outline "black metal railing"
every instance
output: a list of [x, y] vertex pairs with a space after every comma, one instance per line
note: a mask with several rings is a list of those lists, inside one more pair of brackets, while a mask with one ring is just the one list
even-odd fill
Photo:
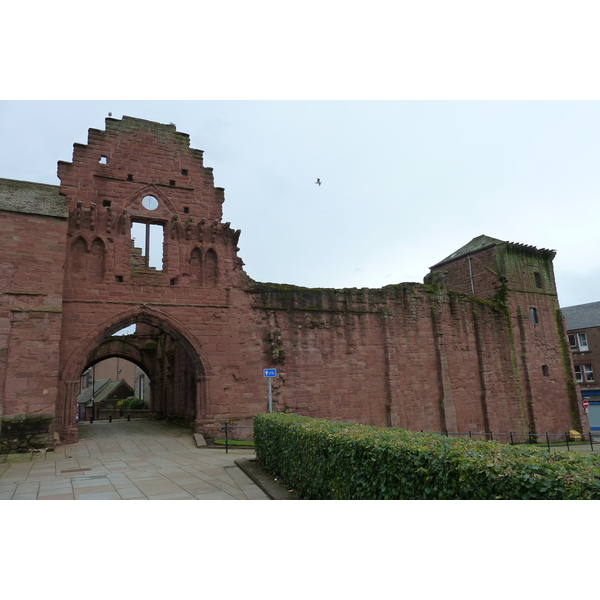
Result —
[[[595, 452], [594, 443], [594, 435], [591, 431], [587, 434], [573, 433], [569, 432], [561, 433], [507, 432], [509, 433], [495, 432], [450, 432], [447, 431], [443, 432], [433, 432], [446, 437], [466, 437], [491, 441], [497, 441], [507, 443], [511, 445], [523, 444], [544, 445], [551, 449], [551, 444], [558, 446], [566, 445], [568, 451], [573, 446], [589, 443], [592, 452]], [[600, 438], [600, 433], [594, 434]]]
[[[477, 432], [473, 431], [461, 432], [432, 432], [445, 437], [466, 437], [488, 441], [496, 441], [513, 445], [527, 444], [545, 446], [550, 450], [552, 445], [560, 447], [566, 446], [567, 450], [589, 444], [591, 451], [595, 453], [600, 446], [600, 432], [592, 433], [590, 430], [587, 434], [571, 432], [560, 433], [508, 432]], [[233, 429], [253, 429], [253, 426], [234, 425], [224, 424], [219, 430], [225, 432], [225, 448], [227, 454], [229, 447], [229, 431]]]
[[220, 427], [220, 431], [224, 431], [225, 433], [225, 445], [226, 453], [228, 453], [229, 443], [229, 430], [232, 429], [237, 429], [244, 428], [253, 429], [253, 426], [232, 425], [226, 424]]

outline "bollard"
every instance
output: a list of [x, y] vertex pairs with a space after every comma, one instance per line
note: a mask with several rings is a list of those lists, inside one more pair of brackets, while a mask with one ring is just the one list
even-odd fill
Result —
[[112, 423], [112, 414], [110, 414], [109, 417], [109, 422]]
[[127, 421], [130, 421], [131, 420], [131, 416], [128, 412], [127, 419]]

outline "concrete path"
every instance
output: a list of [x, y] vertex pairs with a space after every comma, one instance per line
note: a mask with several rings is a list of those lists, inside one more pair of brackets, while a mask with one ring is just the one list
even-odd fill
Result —
[[58, 446], [54, 452], [0, 455], [0, 500], [110, 500], [165, 500], [169, 499], [210, 500], [237, 500], [270, 499], [233, 463], [238, 458], [254, 458], [253, 450], [230, 448], [227, 455], [224, 449], [197, 448], [188, 430], [160, 422], [140, 420], [136, 421], [98, 421], [79, 424], [80, 441], [75, 444]]

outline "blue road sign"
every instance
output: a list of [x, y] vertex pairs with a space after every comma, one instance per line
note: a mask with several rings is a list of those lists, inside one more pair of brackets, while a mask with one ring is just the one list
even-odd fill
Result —
[[263, 372], [263, 376], [266, 377], [276, 377], [277, 374], [276, 369], [264, 369]]

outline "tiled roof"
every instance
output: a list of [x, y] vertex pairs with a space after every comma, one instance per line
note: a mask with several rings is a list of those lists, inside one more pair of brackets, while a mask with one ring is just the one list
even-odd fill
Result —
[[92, 399], [92, 391], [94, 394], [94, 398], [97, 399], [99, 394], [106, 385], [111, 382], [110, 378], [105, 380], [96, 380], [93, 386], [91, 385], [89, 386], [78, 395], [77, 403], [86, 403]]
[[87, 406], [91, 406], [92, 394], [92, 390], [94, 393], [94, 402], [100, 402], [106, 399], [118, 388], [123, 385], [131, 390], [130, 386], [123, 380], [112, 381], [110, 378], [105, 380], [99, 380], [95, 381], [93, 386], [89, 386], [79, 394], [77, 402], [79, 404], [83, 403]]
[[429, 268], [434, 269], [444, 264], [485, 249], [491, 247], [503, 244], [509, 249], [520, 252], [533, 253], [537, 255], [545, 255], [546, 258], [553, 259], [556, 253], [556, 251], [512, 242], [504, 241], [484, 235], [480, 235], [435, 265]]
[[59, 186], [6, 179], [0, 179], [0, 210], [65, 218], [69, 216], [65, 205], [65, 198], [59, 194]]
[[567, 330], [571, 331], [574, 330], [600, 326], [600, 302], [594, 302], [585, 304], [561, 308], [561, 311], [565, 319]]
[[435, 265], [431, 267], [432, 269], [442, 264], [473, 253], [498, 244], [505, 243], [501, 240], [484, 235], [480, 235], [472, 240], [467, 244], [456, 251]]

